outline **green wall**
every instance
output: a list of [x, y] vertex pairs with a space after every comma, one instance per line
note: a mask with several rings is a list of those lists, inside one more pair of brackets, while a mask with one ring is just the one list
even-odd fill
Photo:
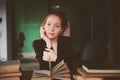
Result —
[[36, 39], [40, 39], [39, 30], [41, 24], [44, 18], [47, 13], [48, 9], [48, 0], [33, 0], [35, 1], [31, 0], [16, 0], [15, 3], [16, 4], [15, 7], [15, 12], [16, 30], [17, 36], [18, 38], [18, 34], [21, 32], [23, 32], [25, 37], [24, 46], [22, 49], [23, 52], [32, 52], [34, 51], [32, 46], [32, 42]]
[[[28, 0], [30, 1], [26, 0], [16, 0], [15, 3], [16, 4], [15, 7], [15, 16], [17, 37], [19, 33], [19, 32], [23, 32], [25, 36], [24, 46], [23, 48], [23, 52], [32, 52], [34, 51], [32, 45], [33, 40], [38, 39], [40, 38], [39, 31], [40, 26], [44, 18], [48, 12], [48, 9], [51, 9], [47, 7], [50, 6], [49, 0]], [[78, 1], [79, 0], [68, 0], [70, 1], [66, 0], [51, 0], [60, 5], [60, 9], [64, 10], [66, 14], [68, 20], [69, 20], [71, 28], [71, 36], [73, 40], [74, 47], [76, 52], [79, 52], [81, 47], [82, 41], [83, 37], [82, 39], [81, 21], [81, 17], [80, 4]]]

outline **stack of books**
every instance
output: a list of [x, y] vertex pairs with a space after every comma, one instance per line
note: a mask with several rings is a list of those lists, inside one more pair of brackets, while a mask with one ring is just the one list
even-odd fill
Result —
[[20, 72], [20, 61], [18, 60], [10, 60], [8, 61], [0, 61], [0, 80], [20, 80], [20, 76], [23, 74]]
[[81, 75], [85, 77], [120, 77], [120, 65], [82, 65], [81, 67], [77, 68], [77, 72]]

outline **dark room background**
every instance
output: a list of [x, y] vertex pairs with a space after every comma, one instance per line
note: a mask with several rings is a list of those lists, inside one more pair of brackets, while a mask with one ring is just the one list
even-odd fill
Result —
[[[108, 52], [107, 61], [111, 63], [112, 62], [119, 62], [120, 52], [120, 27], [119, 29], [120, 23], [120, 19], [119, 0], [7, 0], [7, 6], [8, 26], [8, 32], [12, 34], [8, 34], [8, 39], [13, 43], [11, 44], [8, 40], [9, 45], [8, 46], [10, 52], [8, 53], [12, 55], [13, 59], [14, 58], [17, 52], [15, 49], [16, 48], [16, 44], [15, 41], [16, 41], [18, 37], [20, 32], [22, 32], [23, 33], [25, 38], [24, 42], [24, 46], [22, 49], [22, 53], [25, 54], [34, 53], [33, 46], [32, 48], [32, 43], [35, 39], [39, 39], [40, 38], [39, 31], [40, 26], [42, 22], [42, 21], [48, 12], [52, 10], [63, 10], [65, 13], [70, 23], [71, 36], [73, 41], [75, 53], [78, 56], [82, 57], [84, 46], [85, 48], [86, 43], [90, 42], [99, 41], [106, 44], [107, 50]], [[57, 5], [61, 6], [58, 8], [52, 7]]]

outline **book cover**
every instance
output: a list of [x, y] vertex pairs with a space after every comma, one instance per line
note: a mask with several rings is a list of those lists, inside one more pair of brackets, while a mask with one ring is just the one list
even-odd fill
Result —
[[1, 61], [0, 64], [0, 73], [4, 73], [15, 72], [19, 72], [20, 70], [20, 61], [18, 60], [11, 60], [7, 61]]
[[0, 73], [0, 78], [7, 77], [14, 77], [17, 76], [15, 77], [19, 76], [17, 77], [22, 76], [22, 73], [20, 72], [14, 72], [12, 73]]
[[95, 77], [93, 77], [87, 78], [80, 75], [74, 75], [75, 80], [105, 80], [103, 78]]
[[53, 80], [49, 77], [35, 77], [30, 80]]
[[20, 80], [20, 78], [18, 77], [3, 77], [5, 78], [0, 78], [0, 80]]
[[67, 65], [64, 61], [63, 59], [62, 61], [57, 64], [51, 71], [49, 70], [35, 70], [33, 71], [32, 80], [37, 80], [37, 78], [43, 79], [41, 78], [48, 78], [46, 80], [56, 79], [65, 80], [71, 80], [70, 70], [69, 69]]
[[120, 73], [90, 73], [86, 72], [83, 68], [77, 68], [77, 70], [78, 74], [79, 74], [85, 77], [120, 77]]
[[120, 73], [120, 66], [118, 65], [82, 65], [82, 67], [86, 72], [91, 73]]

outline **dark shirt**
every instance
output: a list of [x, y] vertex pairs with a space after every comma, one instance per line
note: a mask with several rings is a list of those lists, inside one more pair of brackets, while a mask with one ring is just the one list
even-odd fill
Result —
[[[67, 64], [70, 69], [71, 71], [72, 69], [73, 62], [72, 64], [73, 61], [71, 60], [74, 58], [72, 58], [74, 54], [72, 42], [70, 38], [71, 37], [66, 37], [60, 36], [58, 39], [57, 54], [58, 57], [57, 58], [56, 62], [52, 62], [51, 65], [52, 63], [52, 68], [58, 63], [62, 60], [64, 59], [64, 60]], [[40, 65], [40, 69], [49, 69], [49, 66], [47, 61], [45, 61], [42, 59], [43, 55], [43, 51], [45, 51], [46, 46], [46, 42], [42, 39], [38, 40], [35, 40], [33, 43], [33, 47], [35, 51], [36, 55], [36, 57], [38, 60]]]

